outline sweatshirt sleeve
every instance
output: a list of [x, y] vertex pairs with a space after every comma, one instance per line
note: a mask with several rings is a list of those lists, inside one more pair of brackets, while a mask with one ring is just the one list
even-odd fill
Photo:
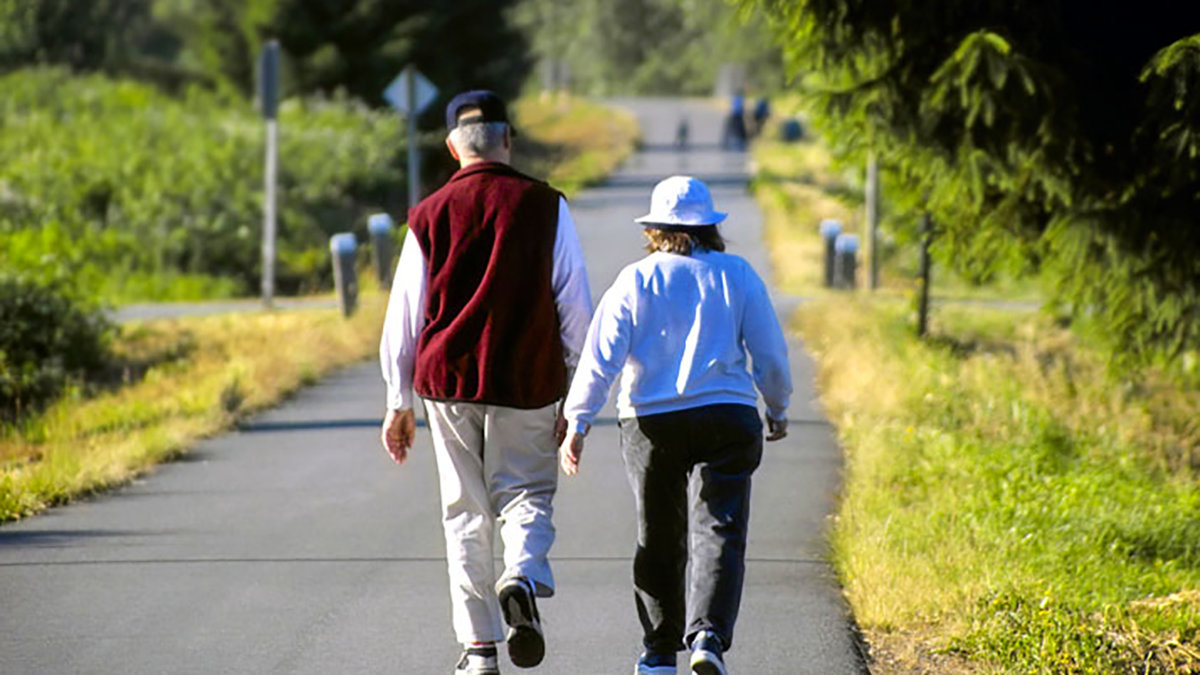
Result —
[[582, 433], [592, 424], [596, 416], [607, 400], [612, 384], [624, 365], [630, 350], [634, 294], [627, 288], [633, 284], [633, 274], [626, 269], [603, 296], [589, 326], [579, 362], [564, 405], [564, 414], [570, 429]]
[[747, 264], [745, 268], [746, 303], [743, 312], [741, 330], [743, 342], [752, 358], [752, 372], [755, 383], [762, 395], [766, 404], [768, 416], [777, 420], [786, 418], [792, 387], [786, 341], [764, 283], [754, 270]]
[[425, 258], [415, 237], [410, 230], [406, 235], [397, 266], [389, 300], [380, 347], [380, 358], [382, 375], [387, 387], [387, 407], [394, 410], [412, 408], [414, 404], [413, 383], [417, 343], [425, 321]]

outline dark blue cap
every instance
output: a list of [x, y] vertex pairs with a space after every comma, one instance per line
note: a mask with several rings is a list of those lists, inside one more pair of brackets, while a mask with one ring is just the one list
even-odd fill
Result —
[[458, 117], [460, 111], [465, 108], [473, 107], [480, 109], [481, 115], [470, 117], [464, 123], [469, 124], [489, 122], [503, 122], [511, 125], [508, 118], [506, 107], [502, 99], [493, 92], [488, 90], [473, 90], [457, 94], [446, 107], [446, 123], [448, 130], [453, 130], [460, 124]]

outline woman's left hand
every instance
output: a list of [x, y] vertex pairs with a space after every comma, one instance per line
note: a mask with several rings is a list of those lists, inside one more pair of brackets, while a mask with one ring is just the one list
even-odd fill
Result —
[[574, 431], [570, 431], [566, 436], [559, 449], [560, 459], [560, 465], [563, 473], [569, 476], [577, 475], [580, 461], [584, 446], [584, 436]]

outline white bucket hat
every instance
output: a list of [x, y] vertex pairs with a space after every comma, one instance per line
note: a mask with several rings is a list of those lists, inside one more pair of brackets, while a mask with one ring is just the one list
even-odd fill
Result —
[[699, 226], [714, 225], [723, 221], [728, 215], [714, 210], [712, 197], [708, 188], [701, 180], [687, 176], [672, 176], [659, 182], [652, 191], [650, 212], [642, 217], [636, 218], [635, 222], [646, 225]]

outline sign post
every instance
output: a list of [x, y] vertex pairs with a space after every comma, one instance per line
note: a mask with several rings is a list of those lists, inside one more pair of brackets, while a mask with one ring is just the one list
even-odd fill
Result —
[[260, 58], [259, 81], [259, 92], [261, 109], [266, 123], [266, 145], [264, 191], [262, 257], [262, 274], [261, 287], [264, 306], [269, 309], [273, 306], [275, 286], [276, 234], [276, 198], [278, 143], [278, 118], [279, 42], [273, 39], [265, 47]]
[[420, 197], [419, 175], [420, 163], [416, 121], [418, 116], [438, 96], [438, 89], [410, 63], [392, 82], [385, 90], [383, 96], [393, 107], [407, 118], [408, 134], [408, 208], [415, 206]]

